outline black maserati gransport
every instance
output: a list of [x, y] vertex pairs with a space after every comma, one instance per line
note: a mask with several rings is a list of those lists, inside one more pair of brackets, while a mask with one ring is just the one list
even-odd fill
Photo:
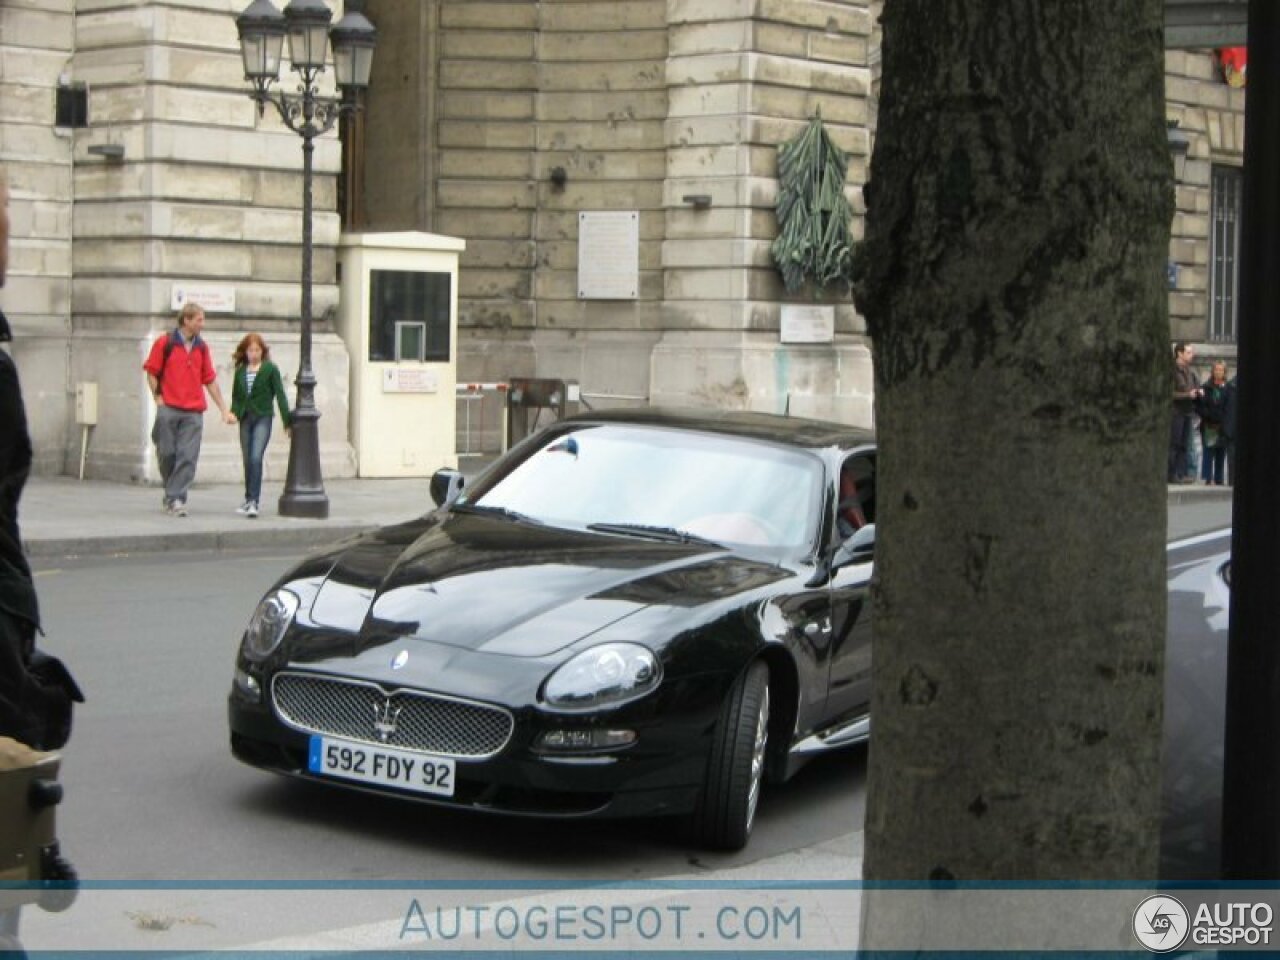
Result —
[[871, 688], [868, 585], [875, 514], [875, 455], [872, 434], [852, 427], [749, 413], [634, 410], [591, 414], [563, 421], [516, 447], [465, 488], [454, 470], [437, 473], [430, 486], [438, 508], [418, 519], [347, 540], [303, 561], [262, 598], [242, 638], [229, 703], [232, 752], [241, 760], [273, 771], [473, 810], [556, 817], [682, 815], [705, 846], [735, 850], [748, 842], [763, 782], [786, 780], [808, 757], [866, 739]]

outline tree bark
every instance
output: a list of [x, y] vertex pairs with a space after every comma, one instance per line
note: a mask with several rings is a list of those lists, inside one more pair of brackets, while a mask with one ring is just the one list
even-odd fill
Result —
[[1033, 0], [996, 4], [959, 0], [886, 0], [883, 17], [883, 86], [855, 298], [873, 336], [879, 444], [875, 672], [865, 868], [867, 880], [1148, 880], [1157, 874], [1160, 738], [1165, 610], [1166, 463], [1170, 365], [1165, 271], [1174, 198], [1164, 116], [1162, 10], [1159, 0]]

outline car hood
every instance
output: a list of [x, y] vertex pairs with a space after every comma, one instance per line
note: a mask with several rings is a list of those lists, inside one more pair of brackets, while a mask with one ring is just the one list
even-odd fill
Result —
[[360, 539], [339, 555], [314, 597], [306, 618], [315, 627], [358, 633], [376, 644], [410, 638], [478, 652], [519, 657], [542, 657], [555, 652], [654, 604], [685, 608], [715, 602], [789, 575], [776, 565], [706, 545], [674, 543], [534, 525], [499, 517], [448, 513], [414, 527], [395, 528]]

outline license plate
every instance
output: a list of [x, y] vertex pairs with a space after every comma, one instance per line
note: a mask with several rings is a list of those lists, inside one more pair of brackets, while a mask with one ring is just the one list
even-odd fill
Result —
[[442, 796], [454, 796], [455, 764], [452, 759], [322, 736], [314, 734], [310, 739], [308, 766], [311, 773]]

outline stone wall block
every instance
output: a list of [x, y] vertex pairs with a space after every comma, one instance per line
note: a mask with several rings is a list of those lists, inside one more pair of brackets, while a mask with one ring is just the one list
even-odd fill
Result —
[[611, 61], [618, 57], [620, 51], [625, 51], [627, 58], [636, 61], [655, 60], [660, 61], [667, 56], [668, 48], [667, 31], [661, 29], [620, 31], [559, 33], [555, 32], [543, 32], [540, 37], [539, 56], [543, 63], [564, 62], [581, 63], [596, 61]]
[[531, 154], [523, 151], [505, 151], [491, 150], [483, 151], [461, 150], [451, 150], [441, 153], [437, 170], [441, 179], [470, 178], [517, 179], [528, 178], [533, 175]]
[[623, 127], [638, 120], [664, 120], [667, 115], [667, 98], [664, 90], [648, 91], [600, 92], [551, 92], [541, 95], [539, 114], [542, 121], [581, 121], [604, 122], [613, 127]]
[[641, 120], [631, 119], [622, 122], [542, 122], [537, 125], [536, 148], [541, 151], [611, 150], [616, 151], [660, 149], [664, 146], [664, 121], [660, 119]]
[[483, 240], [469, 241], [465, 252], [468, 266], [477, 269], [518, 269], [531, 268], [534, 264], [534, 245], [532, 241], [523, 239], [489, 239]]
[[562, 167], [571, 181], [580, 178], [596, 180], [626, 180], [659, 179], [663, 176], [666, 166], [666, 152], [661, 150], [603, 152], [574, 150], [569, 152], [545, 151], [538, 153], [536, 160], [537, 170], [535, 175], [538, 180], [546, 181], [555, 167]]
[[439, 148], [512, 149], [530, 149], [533, 145], [536, 131], [534, 125], [524, 122], [484, 122], [443, 120], [439, 123], [437, 144]]
[[512, 297], [518, 299], [530, 298], [532, 285], [529, 270], [490, 270], [468, 269], [459, 272], [459, 298], [477, 298]]
[[[469, 244], [473, 240], [488, 238], [507, 239], [532, 235], [533, 225], [533, 212], [526, 210], [495, 210], [491, 209], [469, 210], [442, 209], [437, 216], [437, 228], [445, 235], [466, 236]], [[462, 261], [465, 265], [467, 254], [464, 250]]]
[[68, 242], [71, 236], [72, 206], [69, 202], [40, 200], [19, 200], [10, 198], [11, 250], [30, 240], [60, 240]]
[[487, 92], [470, 92], [450, 89], [442, 95], [439, 102], [439, 111], [441, 116], [449, 119], [462, 118], [481, 120], [531, 120], [534, 116], [534, 93], [505, 92], [500, 96]]
[[642, 180], [638, 181], [610, 181], [604, 182], [570, 181], [563, 191], [553, 191], [548, 187], [539, 189], [539, 206], [545, 210], [563, 211], [598, 210], [653, 210], [662, 208], [662, 188], [660, 182]]
[[667, 16], [669, 24], [676, 25], [703, 23], [713, 23], [719, 21], [750, 21], [756, 14], [756, 0], [667, 0]]
[[71, 252], [68, 244], [59, 238], [38, 240], [27, 237], [20, 243], [11, 244], [9, 255], [8, 270], [11, 275], [19, 275], [26, 274], [47, 277], [69, 277], [71, 273]]
[[573, 32], [654, 30], [666, 27], [667, 0], [574, 0], [570, 2], [558, 2], [554, 0], [545, 0], [541, 5], [541, 29], [550, 32], [562, 31]]
[[527, 181], [477, 180], [448, 180], [438, 183], [438, 200], [441, 206], [508, 209], [529, 209], [535, 206], [535, 185]]
[[8, 37], [0, 48], [0, 89], [6, 89], [11, 84], [33, 86], [56, 87], [59, 77], [67, 71], [68, 53], [64, 50], [45, 50], [28, 46], [12, 45], [13, 38]]
[[4, 83], [0, 88], [4, 100], [3, 107], [5, 123], [29, 125], [51, 125], [55, 115], [54, 110], [55, 95], [52, 88], [43, 86], [31, 86], [8, 83]]
[[528, 60], [533, 58], [535, 53], [535, 38], [531, 31], [480, 30], [445, 32], [440, 39], [441, 57], [446, 60]]
[[866, 37], [871, 37], [874, 22], [865, 7], [828, 0], [807, 0], [803, 3], [796, 3], [791, 0], [758, 0], [755, 13], [759, 19], [775, 21], [824, 31], [831, 34], [845, 34]]
[[4, 309], [12, 321], [18, 316], [48, 317], [65, 318], [70, 304], [71, 282], [67, 276], [53, 276], [12, 272], [8, 275], [4, 295]]
[[661, 258], [663, 266], [669, 269], [702, 268], [713, 269], [730, 266], [772, 268], [772, 262], [769, 251], [770, 241], [765, 239], [697, 237], [691, 238], [669, 239], [662, 244]]
[[612, 91], [657, 90], [665, 87], [667, 83], [666, 72], [661, 61], [628, 60], [609, 63], [543, 63], [537, 71], [539, 89], [543, 94], [555, 91]]
[[74, 21], [70, 12], [53, 4], [47, 5], [42, 4], [37, 8], [15, 6], [7, 1], [0, 8], [0, 37], [4, 38], [5, 46], [13, 48], [33, 48], [47, 52], [53, 50], [70, 53], [74, 46]]
[[446, 32], [457, 29], [514, 30], [531, 30], [537, 27], [539, 2], [535, 0], [524, 2], [484, 2], [480, 0], [446, 0], [440, 4], [440, 27]]
[[673, 24], [670, 29], [669, 57], [674, 60], [681, 57], [720, 53], [737, 53], [753, 48], [753, 23], [744, 19], [729, 19], [731, 20], [680, 24]]
[[538, 85], [538, 74], [536, 65], [530, 62], [490, 60], [481, 61], [463, 60], [442, 61], [440, 69], [440, 85], [450, 89], [516, 90], [536, 90]]
[[815, 33], [807, 36], [807, 55], [815, 61], [830, 62], [858, 66], [867, 65], [868, 42], [865, 37], [832, 36], [825, 33]]

